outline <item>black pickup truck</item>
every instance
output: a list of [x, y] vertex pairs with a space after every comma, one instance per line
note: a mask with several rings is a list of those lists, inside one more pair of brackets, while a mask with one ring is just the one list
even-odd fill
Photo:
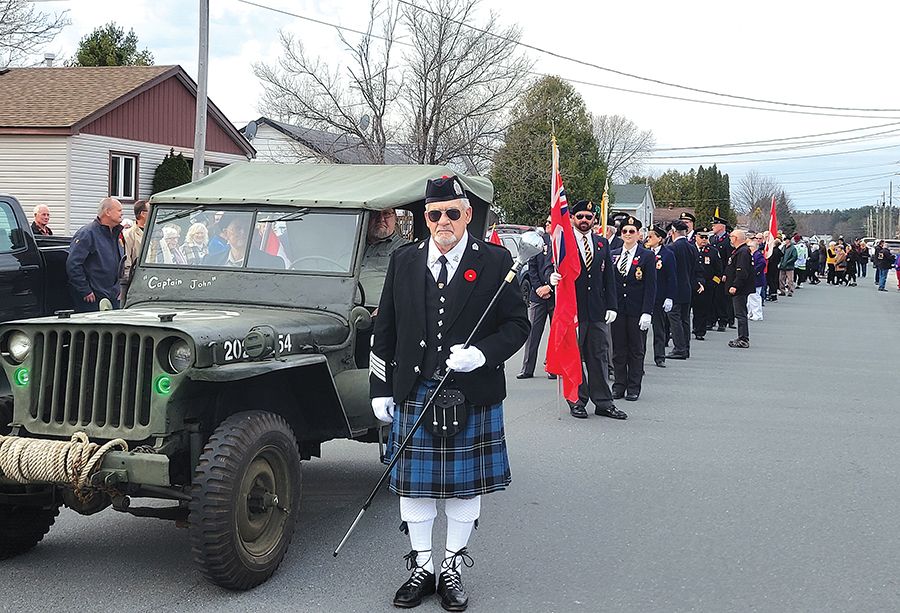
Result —
[[[60, 310], [73, 308], [67, 287], [65, 265], [71, 237], [34, 236], [28, 218], [16, 198], [0, 193], [0, 322], [48, 315]], [[10, 382], [0, 369], [0, 434], [4, 433], [11, 418], [11, 407]], [[5, 352], [7, 348], [0, 348], [0, 352]]]

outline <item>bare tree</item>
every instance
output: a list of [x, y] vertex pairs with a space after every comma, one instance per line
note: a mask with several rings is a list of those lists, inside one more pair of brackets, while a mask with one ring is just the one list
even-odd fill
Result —
[[402, 97], [406, 105], [407, 123], [410, 129], [407, 138], [412, 160], [424, 164], [462, 163], [472, 169], [484, 170], [496, 149], [509, 121], [508, 110], [523, 90], [533, 62], [517, 50], [521, 34], [517, 26], [501, 26], [496, 14], [491, 12], [484, 23], [474, 26], [474, 14], [482, 0], [426, 0], [416, 5], [405, 2], [404, 21], [410, 35], [412, 48], [405, 56], [407, 77]]
[[771, 202], [772, 196], [782, 191], [782, 187], [776, 180], [762, 175], [755, 170], [751, 170], [739, 181], [736, 192], [732, 195], [732, 205], [737, 214], [749, 215], [757, 207], [762, 207], [767, 212], [763, 205]]
[[635, 175], [639, 175], [643, 170], [643, 160], [647, 157], [654, 147], [656, 142], [652, 130], [641, 131], [637, 125], [629, 119], [620, 115], [594, 115], [592, 119], [595, 138], [597, 139], [601, 160], [606, 163], [608, 176], [614, 181], [622, 183]]
[[352, 43], [338, 30], [338, 35], [350, 54], [352, 60], [346, 68], [346, 84], [339, 67], [333, 69], [322, 58], [310, 56], [301, 43], [282, 31], [281, 38], [284, 54], [276, 66], [259, 63], [254, 65], [254, 73], [262, 81], [264, 92], [260, 106], [263, 112], [284, 121], [353, 137], [363, 144], [369, 163], [384, 163], [388, 143], [393, 136], [390, 119], [391, 106], [398, 98], [402, 84], [395, 79], [396, 65], [392, 55], [399, 15], [390, 3], [384, 9], [380, 0], [371, 0], [369, 28], [357, 43]]
[[48, 14], [37, 10], [33, 3], [25, 0], [0, 0], [0, 68], [23, 62], [30, 55], [40, 50], [41, 47], [51, 42], [62, 29], [70, 23], [66, 11], [54, 14]]

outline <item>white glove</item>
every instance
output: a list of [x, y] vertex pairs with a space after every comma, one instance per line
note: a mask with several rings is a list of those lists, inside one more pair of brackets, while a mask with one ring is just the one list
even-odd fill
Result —
[[652, 321], [651, 315], [645, 313], [640, 316], [639, 322], [639, 326], [640, 330], [645, 331], [651, 327]]
[[449, 358], [445, 361], [448, 368], [461, 373], [470, 372], [484, 365], [486, 361], [484, 354], [475, 346], [470, 346], [464, 349], [462, 344], [451, 346]]
[[550, 285], [555, 287], [558, 284], [561, 279], [561, 274], [557, 272], [554, 272], [550, 274], [549, 281]]
[[371, 400], [372, 407], [374, 414], [378, 420], [382, 422], [391, 423], [393, 419], [395, 404], [393, 397], [376, 397]]
[[665, 298], [663, 305], [663, 309], [666, 313], [670, 312], [673, 307], [673, 300], [669, 298], [667, 298], [666, 300]]
[[617, 312], [612, 310], [607, 310], [606, 313], [605, 317], [605, 321], [608, 325], [612, 323], [616, 320], [617, 316]]

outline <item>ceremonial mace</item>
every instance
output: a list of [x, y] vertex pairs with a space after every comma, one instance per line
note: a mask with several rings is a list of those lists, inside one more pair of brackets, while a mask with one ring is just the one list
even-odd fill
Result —
[[[406, 437], [402, 442], [388, 465], [363, 505], [356, 518], [334, 551], [333, 556], [337, 556], [361, 520], [364, 514], [371, 504], [379, 490], [387, 480], [392, 470], [422, 424], [430, 407], [452, 373], [454, 369], [449, 369], [439, 383]], [[463, 347], [468, 348], [473, 339], [487, 315], [497, 301], [504, 288], [516, 278], [519, 270], [533, 257], [543, 251], [544, 244], [542, 239], [534, 230], [522, 234], [518, 250], [518, 255], [516, 260], [470, 334]]]

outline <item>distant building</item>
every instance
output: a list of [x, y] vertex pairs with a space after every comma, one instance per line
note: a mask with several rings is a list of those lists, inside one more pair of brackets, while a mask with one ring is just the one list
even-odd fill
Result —
[[644, 227], [650, 226], [655, 220], [655, 212], [656, 208], [651, 187], [647, 185], [637, 184], [611, 184], [611, 190], [614, 195], [614, 201], [611, 206], [611, 210], [626, 212], [640, 220]]
[[[288, 163], [363, 164], [373, 163], [372, 157], [361, 140], [351, 135], [333, 133], [289, 124], [265, 117], [261, 117], [240, 130], [257, 151], [256, 160], [265, 162]], [[398, 151], [389, 148], [385, 155], [385, 164], [406, 164], [410, 161]]]
[[654, 210], [654, 222], [664, 227], [673, 221], [679, 218], [681, 214], [685, 212], [694, 214], [694, 209], [691, 207], [677, 207], [665, 208], [661, 207]]
[[[122, 201], [127, 212], [134, 200], [150, 198], [155, 170], [171, 148], [189, 159], [193, 156], [196, 97], [196, 85], [180, 66], [123, 66], [119, 67], [49, 67], [0, 69], [0, 191], [16, 196], [27, 210], [42, 202], [50, 207], [52, 229], [58, 234], [69, 234], [94, 219], [100, 199], [111, 195]], [[207, 172], [253, 157], [256, 152], [211, 100], [208, 105], [205, 165]]]

